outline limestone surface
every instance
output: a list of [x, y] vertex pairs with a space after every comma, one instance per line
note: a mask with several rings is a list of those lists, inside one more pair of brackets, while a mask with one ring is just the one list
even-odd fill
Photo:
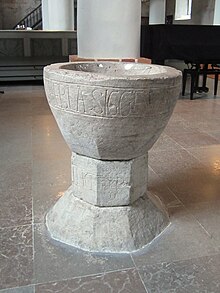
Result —
[[75, 62], [47, 66], [44, 70], [44, 80], [46, 93], [49, 104], [60, 129], [72, 152], [72, 185], [48, 213], [46, 219], [46, 225], [52, 237], [67, 244], [79, 247], [90, 251], [127, 252], [139, 249], [148, 243], [160, 233], [168, 225], [169, 220], [162, 204], [158, 204], [158, 199], [149, 198], [146, 194], [147, 184], [147, 153], [158, 138], [165, 127], [171, 115], [180, 92], [181, 78], [181, 72], [169, 67], [156, 65], [115, 62]]
[[181, 72], [171, 68], [163, 66], [146, 64], [103, 62], [73, 62], [75, 63], [56, 64], [45, 67], [44, 72], [44, 76], [45, 88], [49, 104], [62, 133], [66, 141], [73, 152], [86, 156], [106, 160], [127, 160], [142, 156], [150, 149], [165, 127], [171, 115], [180, 92], [181, 76]]
[[131, 204], [145, 193], [147, 189], [148, 165], [147, 154], [135, 159], [127, 161], [106, 161], [94, 159], [72, 153], [72, 184], [74, 196], [84, 200], [89, 203], [99, 206], [122, 206]]
[[48, 213], [46, 219], [46, 225], [52, 237], [57, 240], [65, 243], [85, 250], [103, 252], [129, 252], [137, 250], [149, 243], [153, 239], [162, 232], [169, 222], [166, 212], [158, 209], [146, 195], [140, 198], [131, 205], [122, 207], [97, 207], [75, 197], [70, 188], [57, 202], [53, 208]]

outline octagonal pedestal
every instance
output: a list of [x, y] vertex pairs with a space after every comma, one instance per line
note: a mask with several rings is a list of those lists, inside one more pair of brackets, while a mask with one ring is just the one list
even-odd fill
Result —
[[169, 220], [165, 210], [158, 208], [148, 197], [146, 193], [147, 183], [147, 155], [128, 161], [102, 161], [74, 154], [72, 156], [72, 166], [73, 182], [71, 186], [48, 213], [46, 219], [46, 224], [51, 235], [55, 239], [70, 245], [76, 246], [89, 251], [110, 252], [130, 252], [141, 248], [157, 236], [168, 225]]

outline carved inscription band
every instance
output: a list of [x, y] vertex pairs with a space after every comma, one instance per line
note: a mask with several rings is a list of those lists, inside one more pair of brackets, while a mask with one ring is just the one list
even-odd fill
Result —
[[149, 114], [155, 111], [164, 111], [164, 109], [168, 110], [172, 105], [169, 104], [173, 102], [168, 97], [173, 94], [173, 90], [178, 96], [178, 87], [167, 87], [162, 94], [160, 89], [132, 89], [101, 87], [94, 87], [86, 85], [66, 84], [47, 80], [45, 86], [48, 98], [52, 107], [61, 109], [85, 115], [103, 117], [111, 118], [116, 117], [144, 117], [149, 116]]

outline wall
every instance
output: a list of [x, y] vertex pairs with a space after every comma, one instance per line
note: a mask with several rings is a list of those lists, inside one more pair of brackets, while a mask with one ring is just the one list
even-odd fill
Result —
[[202, 1], [203, 3], [203, 12], [201, 20], [202, 25], [203, 24], [212, 25], [214, 21], [214, 16], [215, 2], [219, 0], [204, 0]]
[[[192, 13], [192, 17], [190, 20], [176, 21], [174, 20], [173, 24], [182, 24], [201, 25], [212, 25], [213, 23], [214, 14], [215, 0], [193, 0]], [[167, 0], [166, 9], [166, 14], [169, 15], [175, 15], [175, 0]]]
[[74, 0], [42, 0], [42, 12], [43, 30], [74, 30]]
[[149, 8], [150, 0], [142, 0], [142, 4], [141, 15], [143, 17], [149, 17]]
[[80, 57], [89, 58], [138, 58], [140, 53], [140, 32], [141, 10], [141, 2], [137, 0], [90, 0], [82, 0], [78, 2], [78, 30], [77, 28], [78, 36], [78, 53]]
[[220, 0], [216, 0], [215, 3], [216, 1], [215, 6], [214, 21], [214, 25], [220, 25]]
[[2, 30], [2, 0], [0, 0], [0, 30]]
[[3, 15], [2, 12], [3, 0], [0, 0], [0, 29], [1, 31], [3, 26], [1, 25], [3, 25], [2, 18]]
[[[27, 14], [40, 4], [42, 0], [0, 0], [0, 29], [10, 29], [20, 20]], [[213, 24], [214, 12], [215, 0], [193, 0], [193, 12], [192, 19], [187, 21], [174, 21], [174, 23], [179, 24]], [[166, 15], [174, 15], [175, 7], [175, 0], [166, 0]], [[147, 17], [149, 16], [149, 4], [150, 0], [142, 0], [142, 16]]]
[[[1, 6], [0, 6], [2, 14], [1, 21], [0, 20], [1, 29], [11, 29], [24, 17], [41, 3], [41, 0], [0, 0]], [[2, 21], [2, 26], [1, 24]]]

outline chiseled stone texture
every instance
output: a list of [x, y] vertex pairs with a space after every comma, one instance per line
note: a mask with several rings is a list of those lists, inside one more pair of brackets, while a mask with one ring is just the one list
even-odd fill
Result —
[[104, 252], [128, 252], [140, 249], [158, 235], [168, 225], [169, 221], [165, 212], [157, 208], [146, 195], [140, 198], [131, 205], [122, 207], [97, 207], [75, 197], [70, 189], [65, 192], [64, 196], [60, 198], [52, 209], [48, 213], [46, 217], [46, 225], [52, 237], [57, 240], [73, 246], [79, 247], [85, 250]]
[[148, 165], [147, 154], [135, 159], [127, 161], [106, 161], [94, 159], [72, 153], [72, 166], [73, 194], [77, 197], [85, 201], [94, 205], [107, 207], [128, 205], [132, 203], [140, 197], [143, 196], [147, 189]]
[[66, 141], [73, 152], [86, 156], [106, 160], [127, 160], [142, 156], [151, 148], [165, 127], [172, 113], [180, 92], [181, 78], [181, 72], [171, 68], [163, 66], [137, 63], [103, 62], [77, 62], [73, 63], [55, 64], [45, 67], [44, 72], [44, 80], [46, 93], [49, 104], [61, 131]]
[[180, 92], [181, 78], [181, 72], [175, 69], [164, 66], [135, 63], [117, 62], [80, 62], [48, 65], [44, 70], [44, 77], [45, 89], [49, 105], [64, 137], [72, 152], [78, 154], [72, 157], [72, 166], [73, 184], [64, 195], [47, 214], [46, 224], [52, 237], [60, 241], [89, 251], [110, 252], [127, 252], [140, 249], [154, 238], [166, 227], [169, 222], [167, 215], [163, 210], [155, 206], [158, 200], [153, 201], [145, 195], [147, 184], [147, 153], [163, 131], [172, 113]]

